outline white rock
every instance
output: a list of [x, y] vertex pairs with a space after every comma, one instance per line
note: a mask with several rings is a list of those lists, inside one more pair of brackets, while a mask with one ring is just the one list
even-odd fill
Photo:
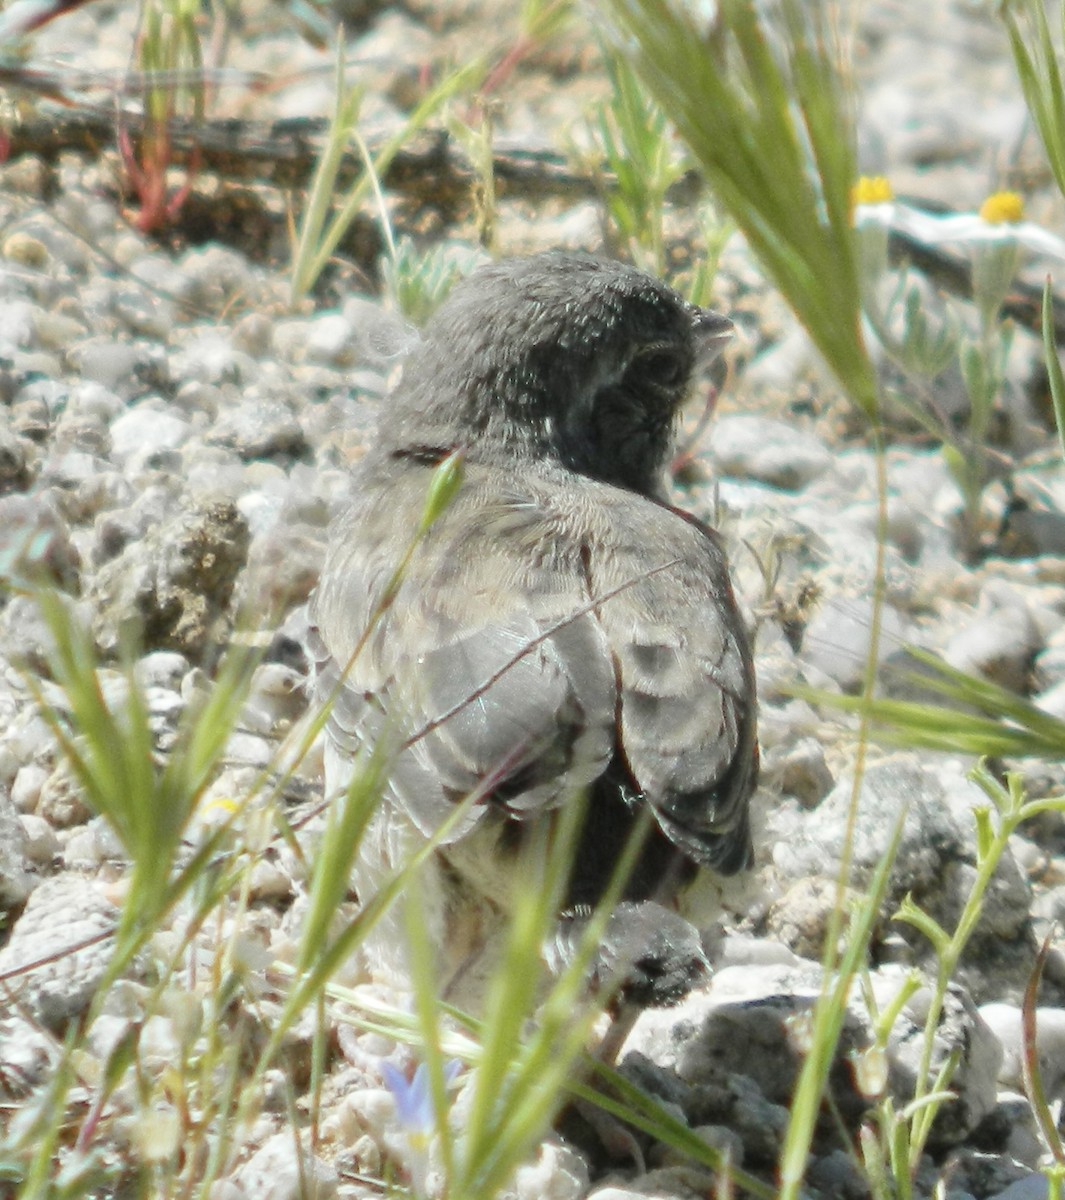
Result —
[[335, 1169], [323, 1160], [305, 1151], [298, 1155], [298, 1141], [293, 1131], [275, 1134], [236, 1172], [233, 1181], [249, 1196], [254, 1196], [258, 1200], [301, 1200], [311, 1193], [319, 1200], [331, 1200], [338, 1192], [338, 1179]]
[[28, 869], [30, 864], [25, 832], [20, 818], [10, 797], [5, 790], [0, 789], [0, 909], [11, 909], [21, 905], [31, 893], [34, 880]]
[[18, 975], [19, 999], [39, 1021], [54, 1030], [84, 1012], [95, 996], [111, 960], [119, 912], [100, 886], [69, 873], [42, 881], [30, 895], [28, 903], [14, 924], [9, 941], [0, 951], [0, 974]]
[[128, 269], [130, 274], [134, 279], [170, 296], [181, 299], [190, 299], [196, 290], [196, 281], [177, 266], [171, 257], [160, 253], [149, 253], [140, 256], [131, 263]]
[[176, 449], [191, 435], [192, 427], [188, 422], [168, 411], [146, 406], [138, 406], [128, 410], [114, 420], [110, 427], [113, 458], [122, 463], [132, 459], [144, 460], [162, 451]]
[[[820, 605], [805, 630], [800, 658], [847, 690], [855, 688], [862, 682], [867, 665], [871, 633], [871, 601], [869, 597], [839, 595], [828, 599]], [[907, 640], [907, 625], [902, 615], [888, 603], [881, 608], [880, 635], [878, 645], [878, 660], [881, 664]]]
[[[693, 992], [674, 1009], [642, 1012], [623, 1048], [623, 1055], [635, 1050], [692, 1085], [743, 1075], [762, 1095], [748, 1097], [748, 1110], [755, 1111], [758, 1103], [781, 1109], [790, 1102], [791, 1089], [807, 1047], [806, 1023], [821, 990], [822, 972], [816, 964], [804, 961], [800, 966], [746, 964], [719, 969], [708, 986]], [[950, 986], [935, 1032], [929, 1083], [951, 1054], [959, 1055], [951, 1086], [957, 1097], [937, 1115], [932, 1139], [942, 1145], [959, 1143], [994, 1108], [1001, 1050], [964, 989]], [[930, 989], [924, 988], [909, 999], [897, 1018], [887, 1045], [887, 1084], [900, 1105], [912, 1100]], [[859, 988], [852, 989], [838, 1055], [851, 1058], [873, 1044], [872, 1022]], [[868, 977], [880, 1012], [886, 1011], [908, 977], [905, 971], [885, 966]], [[859, 1092], [855, 1081], [851, 1095], [837, 1089], [836, 1100], [844, 1111], [862, 1111], [871, 1099]]]
[[[888, 885], [888, 897], [897, 904], [910, 892], [921, 906], [942, 922], [954, 920], [972, 882], [976, 853], [976, 837], [972, 811], [989, 803], [983, 791], [966, 778], [959, 765], [947, 759], [928, 767], [914, 754], [898, 754], [866, 768], [859, 797], [852, 850], [852, 886], [863, 887], [881, 863], [900, 813], [905, 813], [897, 856]], [[852, 780], [849, 775], [842, 777], [827, 798], [782, 839], [774, 839], [773, 861], [783, 876], [791, 880], [816, 876], [836, 878], [852, 799]], [[1030, 890], [1027, 881], [1007, 849], [988, 887], [978, 929], [983, 936], [996, 934], [1015, 942], [1028, 920]]]
[[718, 469], [727, 475], [756, 479], [780, 488], [791, 490], [801, 489], [828, 470], [832, 463], [832, 454], [820, 440], [783, 422], [759, 416], [740, 414], [720, 417], [714, 424], [710, 438], [709, 452]]
[[205, 383], [219, 385], [224, 383], [242, 385], [256, 379], [259, 369], [251, 356], [236, 348], [229, 334], [224, 332], [210, 332], [201, 334], [184, 345], [181, 350], [172, 357], [172, 368], [175, 379], [180, 381], [195, 380]]
[[181, 682], [189, 668], [188, 660], [181, 654], [175, 651], [158, 650], [143, 656], [134, 666], [134, 677], [142, 688], [152, 687], [179, 690]]
[[1065, 720], [1065, 679], [1050, 687], [1033, 698], [1035, 703], [1048, 714], [1061, 720]]
[[553, 1139], [549, 1139], [539, 1147], [534, 1161], [522, 1165], [517, 1171], [510, 1191], [516, 1200], [578, 1200], [586, 1194], [589, 1182], [587, 1162], [575, 1151]]
[[307, 361], [338, 365], [350, 365], [355, 359], [355, 329], [346, 316], [338, 312], [327, 312], [319, 315], [309, 322], [304, 350]]
[[[1036, 1047], [1043, 1088], [1049, 1100], [1065, 1097], [1065, 1009], [1050, 1007], [1038, 1007], [1035, 1013]], [[988, 1003], [979, 1008], [980, 1014], [1002, 1046], [1003, 1058], [998, 1077], [1000, 1084], [1023, 1091], [1023, 1070], [1024, 1042], [1022, 1012], [1018, 1006], [1006, 1003]]]
[[121, 397], [102, 383], [90, 380], [86, 380], [71, 388], [67, 405], [69, 410], [88, 417], [96, 417], [102, 420], [109, 421], [124, 412], [124, 404]]
[[35, 307], [27, 301], [22, 300], [0, 301], [0, 354], [8, 356], [18, 349], [32, 345], [35, 337], [34, 315]]
[[143, 351], [140, 346], [111, 338], [100, 337], [82, 342], [74, 349], [72, 356], [83, 377], [110, 388], [132, 383], [135, 369], [143, 358]]
[[11, 786], [11, 799], [17, 809], [22, 813], [30, 813], [35, 809], [40, 797], [41, 791], [50, 773], [45, 767], [32, 761], [20, 767]]
[[39, 866], [48, 865], [60, 851], [60, 843], [53, 828], [45, 819], [30, 813], [22, 813], [20, 820], [25, 838], [25, 853], [28, 861]]
[[791, 389], [802, 375], [812, 368], [817, 369], [823, 362], [804, 328], [796, 324], [786, 332], [785, 336], [753, 359], [744, 371], [744, 385], [756, 389]]
[[1022, 695], [1027, 692], [1027, 683], [1033, 660], [1042, 643], [1039, 633], [1025, 605], [1019, 603], [1006, 607], [999, 607], [975, 617], [949, 641], [943, 656], [949, 664], [965, 672], [982, 675], [1003, 687]]

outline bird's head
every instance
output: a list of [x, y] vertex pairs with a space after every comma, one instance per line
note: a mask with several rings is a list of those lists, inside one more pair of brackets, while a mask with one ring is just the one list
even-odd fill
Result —
[[644, 493], [654, 491], [672, 449], [676, 415], [701, 370], [717, 355], [731, 334], [732, 324], [723, 316], [690, 304], [663, 283], [630, 266], [581, 254], [555, 252], [491, 264], [460, 283], [427, 326], [422, 340], [409, 359], [383, 430], [394, 449], [434, 440], [442, 447], [464, 445], [473, 456], [554, 460], [578, 472]]

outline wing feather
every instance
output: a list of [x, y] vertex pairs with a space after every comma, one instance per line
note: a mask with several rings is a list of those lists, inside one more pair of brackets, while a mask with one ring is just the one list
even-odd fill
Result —
[[651, 804], [662, 831], [691, 858], [729, 872], [745, 864], [751, 851], [746, 808], [756, 769], [753, 672], [746, 634], [732, 594], [724, 553], [713, 533], [690, 517], [642, 496], [585, 479], [516, 478], [473, 465], [458, 497], [414, 550], [407, 575], [371, 630], [366, 630], [405, 547], [396, 545], [394, 529], [416, 529], [429, 473], [409, 471], [398, 480], [364, 476], [360, 503], [339, 532], [314, 605], [320, 645], [318, 689], [323, 696], [336, 687], [351, 656], [328, 727], [335, 744], [349, 748], [387, 733], [401, 745], [391, 786], [394, 798], [423, 832], [433, 832], [461, 798], [487, 778], [499, 779], [488, 799], [519, 818], [558, 803], [575, 787], [590, 783], [621, 759], [637, 796]]
[[614, 537], [592, 561], [592, 586], [599, 595], [613, 591], [627, 580], [637, 579], [600, 608], [599, 617], [617, 662], [620, 685], [622, 754], [634, 782], [653, 807], [662, 831], [695, 860], [728, 872], [746, 864], [751, 854], [747, 810], [757, 766], [754, 677], [747, 636], [733, 596], [724, 552], [712, 531], [685, 514], [643, 498], [617, 494], [602, 514], [604, 539], [611, 530], [624, 530], [624, 538]]
[[[336, 538], [314, 605], [318, 652], [317, 692], [324, 698], [341, 683], [327, 731], [337, 745], [351, 746], [381, 735], [389, 723], [402, 744], [391, 786], [394, 797], [423, 832], [435, 831], [455, 803], [490, 776], [500, 776], [491, 798], [518, 817], [559, 802], [570, 790], [598, 778], [613, 755], [616, 693], [612, 661], [601, 626], [584, 606], [583, 579], [542, 510], [527, 496], [475, 469], [468, 473], [465, 490], [414, 551], [406, 577], [370, 632], [365, 632], [395, 566], [385, 560], [403, 556], [390, 530], [416, 528], [425, 491], [414, 486], [375, 488], [371, 477], [361, 490], [362, 500]], [[469, 822], [452, 836], [468, 832]]]

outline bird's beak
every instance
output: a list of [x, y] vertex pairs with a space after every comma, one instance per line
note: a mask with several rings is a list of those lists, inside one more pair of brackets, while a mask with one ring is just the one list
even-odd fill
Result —
[[725, 316], [709, 309], [696, 309], [693, 318], [696, 345], [697, 361], [696, 366], [697, 370], [704, 370], [717, 358], [728, 341], [732, 338], [735, 328], [733, 322]]

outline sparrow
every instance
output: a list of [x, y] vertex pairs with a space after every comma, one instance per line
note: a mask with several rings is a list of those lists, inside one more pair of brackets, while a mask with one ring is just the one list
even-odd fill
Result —
[[[326, 726], [325, 777], [330, 796], [349, 785], [358, 753], [374, 745], [391, 747], [384, 793], [358, 848], [355, 887], [365, 900], [451, 819], [427, 866], [425, 915], [444, 994], [475, 1008], [514, 900], [515, 862], [531, 833], [582, 793], [586, 809], [556, 934], [544, 958], [564, 964], [591, 908], [601, 899], [636, 823], [650, 825], [593, 970], [615, 971], [643, 1006], [674, 1003], [705, 974], [706, 961], [694, 929], [675, 936], [677, 900], [701, 867], [729, 875], [750, 865], [749, 799], [757, 777], [756, 692], [750, 645], [717, 533], [667, 499], [665, 483], [679, 413], [701, 373], [732, 335], [729, 319], [688, 302], [662, 282], [628, 265], [584, 254], [556, 251], [488, 264], [458, 284], [427, 324], [380, 416], [373, 443], [355, 469], [352, 504], [335, 523], [310, 617], [316, 694], [332, 704]], [[374, 971], [402, 980], [409, 972], [402, 916], [392, 913], [380, 922], [366, 947]], [[417, 536], [434, 471], [457, 451], [462, 457], [462, 485], [423, 535]]]

